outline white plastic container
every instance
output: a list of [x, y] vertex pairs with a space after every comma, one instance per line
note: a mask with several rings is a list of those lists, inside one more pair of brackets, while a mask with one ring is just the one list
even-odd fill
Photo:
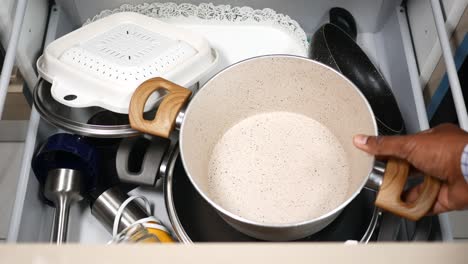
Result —
[[[137, 13], [125, 12], [112, 15], [76, 30], [58, 39], [47, 46], [44, 53], [37, 62], [37, 67], [40, 75], [52, 84], [51, 92], [54, 99], [63, 104], [72, 107], [81, 107], [98, 106], [114, 112], [123, 113], [128, 113], [128, 107], [132, 93], [142, 82], [153, 77], [163, 77], [187, 88], [194, 84], [216, 64], [218, 57], [216, 52], [202, 36], [146, 16]], [[158, 101], [159, 95], [154, 95], [146, 106], [148, 110]]]

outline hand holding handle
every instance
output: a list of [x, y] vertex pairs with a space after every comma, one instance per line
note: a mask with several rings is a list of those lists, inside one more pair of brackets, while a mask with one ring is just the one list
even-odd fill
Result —
[[[174, 128], [177, 115], [188, 100], [191, 95], [191, 91], [185, 88], [159, 77], [156, 77], [148, 80], [141, 84], [135, 91], [131, 99], [129, 110], [129, 120], [132, 128], [145, 133], [168, 138]], [[147, 120], [143, 117], [145, 105], [151, 94], [160, 89], [165, 89], [168, 93], [162, 101], [153, 120]]]
[[387, 163], [383, 179], [383, 182], [375, 202], [376, 206], [413, 221], [416, 221], [426, 215], [433, 206], [437, 198], [440, 187], [440, 180], [430, 176], [425, 176], [421, 193], [417, 200], [411, 203], [407, 203], [401, 200], [401, 195], [407, 180], [410, 166], [406, 161], [395, 159], [390, 159]]

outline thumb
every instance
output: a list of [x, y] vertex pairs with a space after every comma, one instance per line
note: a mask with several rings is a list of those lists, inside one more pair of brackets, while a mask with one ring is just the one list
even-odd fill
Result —
[[353, 137], [353, 142], [356, 147], [370, 154], [378, 156], [391, 156], [402, 159], [407, 159], [411, 149], [411, 140], [410, 136], [377, 136], [357, 135]]

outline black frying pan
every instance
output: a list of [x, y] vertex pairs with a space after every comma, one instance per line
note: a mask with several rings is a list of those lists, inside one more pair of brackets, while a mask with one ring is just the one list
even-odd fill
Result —
[[357, 33], [355, 21], [353, 17], [347, 10], [340, 8], [332, 8], [329, 13], [331, 22], [324, 25], [313, 35], [311, 43], [310, 56], [313, 59], [321, 62], [337, 70], [353, 82], [362, 92], [369, 102], [377, 120], [379, 134], [386, 135], [395, 135], [405, 133], [405, 129], [403, 119], [393, 94], [388, 84], [383, 77], [364, 52], [355, 41]]

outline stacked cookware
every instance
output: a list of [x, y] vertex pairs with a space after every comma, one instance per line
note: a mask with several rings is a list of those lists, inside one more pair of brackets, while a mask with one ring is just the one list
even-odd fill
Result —
[[[141, 164], [142, 153], [149, 152], [156, 162], [158, 150], [149, 149], [137, 142], [140, 132], [130, 128], [128, 114], [128, 103], [135, 87], [145, 79], [157, 76], [163, 76], [196, 89], [196, 81], [214, 66], [217, 60], [217, 54], [211, 50], [205, 39], [190, 32], [136, 13], [120, 13], [90, 24], [70, 33], [48, 45], [37, 64], [41, 78], [34, 92], [34, 105], [43, 118], [57, 127], [71, 133], [53, 135], [38, 149], [33, 161], [34, 172], [44, 187], [44, 197], [56, 207], [56, 219], [53, 224], [51, 242], [66, 242], [68, 215], [71, 202], [83, 199], [90, 204], [92, 214], [112, 233], [113, 242], [130, 241], [173, 241], [167, 228], [153, 215], [150, 204], [144, 197], [126, 195], [136, 185], [122, 185], [120, 179], [136, 174], [149, 175], [159, 169], [160, 163], [147, 160], [145, 164]], [[132, 156], [125, 161], [117, 160], [117, 153], [128, 148], [132, 143]], [[147, 107], [149, 116], [163, 93], [152, 97]], [[154, 144], [170, 142], [166, 140]], [[161, 155], [169, 149], [165, 148]]]
[[[352, 241], [368, 242], [374, 239], [381, 212], [375, 205], [410, 219], [418, 219], [426, 213], [434, 197], [426, 197], [427, 203], [405, 204], [399, 198], [408, 173], [408, 164], [391, 159], [383, 169], [374, 166], [374, 159], [351, 149], [352, 177], [347, 198], [328, 213], [299, 223], [276, 224], [256, 222], [238, 215], [213, 200], [205, 184], [210, 152], [228, 127], [254, 114], [271, 111], [295, 112], [313, 116], [318, 113], [324, 116], [323, 123], [333, 126], [338, 121], [349, 126], [334, 131], [341, 138], [351, 138], [354, 132], [392, 135], [404, 133], [403, 120], [390, 88], [380, 73], [355, 42], [357, 31], [353, 18], [346, 10], [335, 8], [330, 11], [330, 22], [322, 26], [311, 39], [310, 59], [286, 55], [272, 55], [257, 57], [233, 64], [215, 75], [197, 92], [197, 82], [211, 70], [220, 56], [202, 36], [136, 13], [118, 13], [89, 24], [51, 43], [37, 62], [41, 78], [34, 92], [34, 103], [42, 118], [71, 134], [54, 134], [38, 149], [33, 161], [34, 172], [43, 186], [45, 200], [57, 208], [50, 241], [59, 243], [66, 241], [68, 213], [71, 202], [84, 200], [90, 204], [92, 214], [113, 234], [112, 242], [172, 242], [172, 238], [185, 243], [201, 241], [257, 241], [261, 240]], [[151, 209], [151, 201], [142, 196], [131, 196], [126, 193], [137, 186], [155, 187], [158, 181], [163, 181], [166, 207], [172, 226], [164, 226]], [[427, 176], [424, 183], [429, 191], [438, 188], [438, 182]], [[401, 188], [400, 193], [384, 187]], [[373, 189], [383, 186], [378, 193], [363, 186]], [[354, 117], [344, 116], [354, 110]]]

